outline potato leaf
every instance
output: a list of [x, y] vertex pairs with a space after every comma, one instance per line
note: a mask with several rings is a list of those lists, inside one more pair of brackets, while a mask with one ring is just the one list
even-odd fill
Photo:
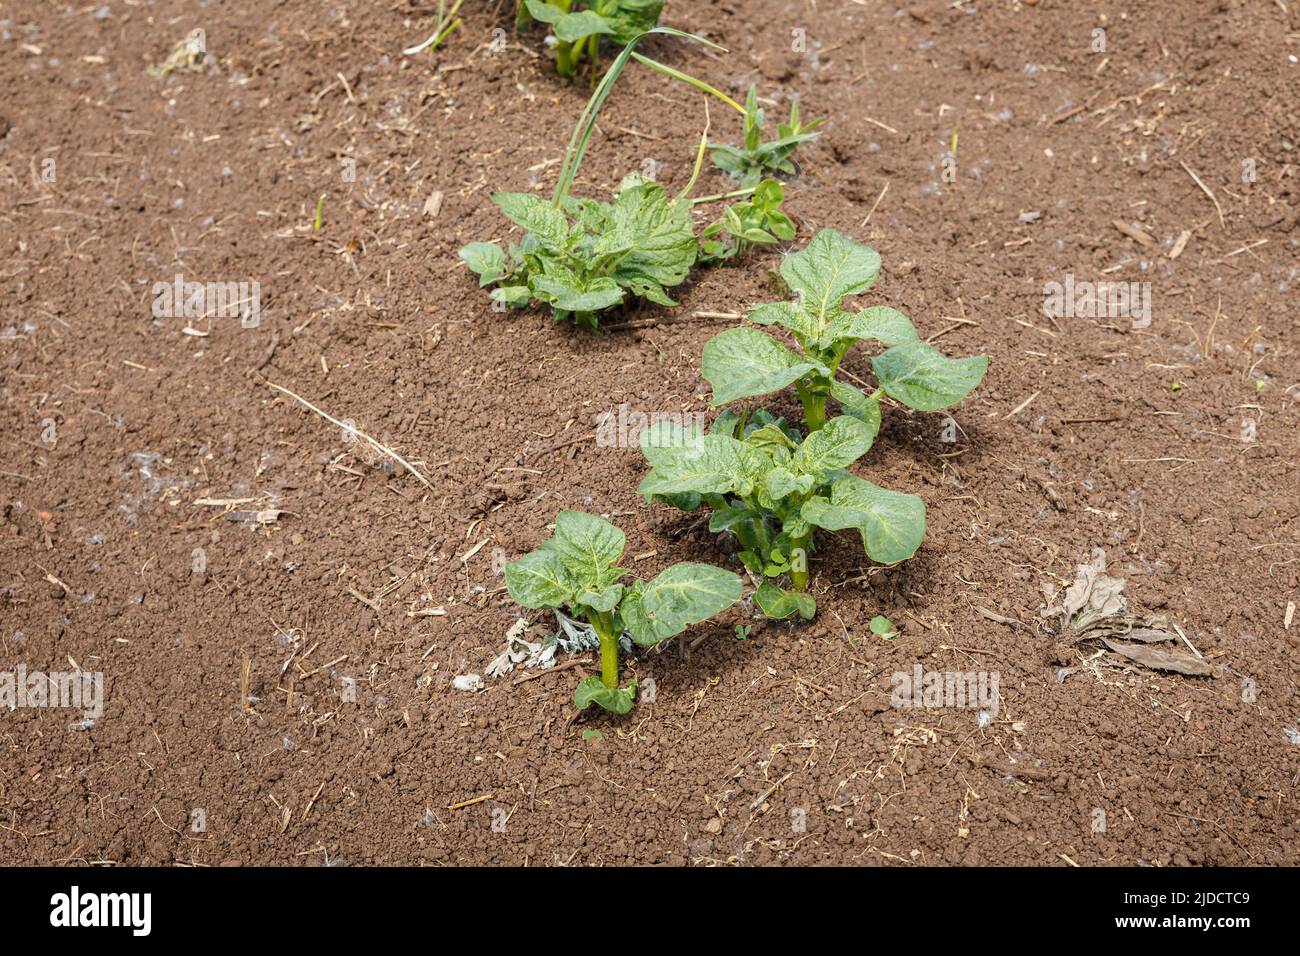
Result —
[[[554, 536], [542, 548], [560, 556], [570, 577], [588, 586], [600, 583], [604, 572], [614, 566], [624, 552], [626, 541], [624, 533], [610, 522], [589, 513], [567, 509], [557, 514]], [[600, 610], [609, 610], [613, 608], [596, 608]]]
[[826, 325], [838, 310], [843, 299], [866, 290], [873, 284], [881, 264], [880, 256], [873, 249], [849, 239], [835, 230], [823, 229], [816, 234], [805, 249], [785, 257], [781, 264], [780, 273], [792, 290], [801, 295], [801, 304], [819, 324]]
[[879, 385], [887, 394], [911, 408], [921, 411], [935, 411], [952, 405], [964, 398], [981, 382], [988, 368], [988, 357], [983, 355], [959, 359], [949, 359], [924, 342], [918, 341], [892, 347], [871, 360]]
[[896, 309], [883, 306], [874, 306], [857, 313], [840, 313], [832, 320], [823, 333], [822, 342], [828, 344], [841, 339], [862, 340], [876, 340], [888, 346], [898, 345], [918, 340], [918, 333], [909, 319]]
[[810, 620], [815, 616], [816, 602], [812, 595], [805, 592], [784, 590], [770, 581], [765, 580], [759, 584], [754, 599], [764, 614], [773, 619], [785, 619], [796, 613], [804, 620]]
[[539, 196], [523, 193], [496, 192], [491, 197], [505, 216], [550, 249], [558, 250], [564, 247], [569, 234], [569, 223], [564, 213]]
[[593, 675], [584, 679], [575, 689], [574, 704], [579, 709], [585, 709], [594, 704], [612, 713], [620, 715], [629, 713], [633, 706], [636, 694], [637, 684], [636, 679], [632, 680], [627, 688], [611, 688], [606, 686], [599, 676]]
[[716, 406], [743, 398], [766, 394], [782, 389], [812, 371], [826, 371], [820, 363], [803, 361], [791, 351], [757, 329], [738, 328], [722, 332], [704, 346], [701, 361], [701, 373], [713, 388], [712, 404]]
[[925, 513], [923, 500], [914, 495], [886, 490], [854, 475], [843, 475], [834, 482], [829, 499], [819, 496], [810, 499], [803, 505], [802, 516], [813, 525], [830, 530], [856, 528], [860, 531], [866, 552], [876, 562], [888, 564], [911, 558], [920, 544], [925, 532]]
[[763, 464], [760, 453], [736, 439], [724, 435], [712, 434], [703, 437], [698, 443], [674, 448], [658, 448], [654, 453], [651, 470], [638, 487], [638, 494], [657, 495], [694, 492], [704, 494], [749, 493], [754, 481], [754, 472], [762, 470]]
[[533, 609], [555, 608], [567, 604], [573, 599], [576, 588], [566, 568], [564, 559], [552, 550], [538, 550], [525, 555], [516, 561], [506, 564], [505, 571], [507, 587], [512, 599], [521, 606]]
[[841, 403], [845, 413], [854, 417], [865, 423], [871, 430], [873, 437], [879, 433], [882, 420], [880, 402], [855, 387], [837, 379], [831, 385], [831, 397]]
[[821, 429], [807, 436], [794, 457], [794, 464], [797, 470], [808, 475], [820, 475], [832, 470], [845, 468], [868, 451], [873, 443], [875, 433], [869, 425], [852, 416], [840, 416], [831, 420]]
[[480, 276], [480, 288], [490, 285], [510, 275], [509, 262], [505, 252], [495, 243], [476, 242], [467, 244], [459, 252], [460, 257], [466, 262], [470, 269]]
[[734, 573], [711, 565], [694, 563], [681, 563], [671, 566], [628, 596], [622, 611], [624, 624], [634, 641], [641, 646], [651, 646], [678, 634], [691, 625], [709, 619], [730, 607], [741, 598], [743, 587], [741, 578]]

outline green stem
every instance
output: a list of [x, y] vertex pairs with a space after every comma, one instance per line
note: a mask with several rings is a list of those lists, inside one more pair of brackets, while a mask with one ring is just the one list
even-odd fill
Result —
[[573, 45], [564, 41], [558, 41], [556, 45], [556, 61], [557, 73], [563, 77], [570, 78], [575, 75], [574, 58], [574, 49]]
[[618, 635], [614, 633], [612, 614], [592, 611], [590, 621], [600, 640], [602, 681], [606, 687], [613, 689], [618, 687], [619, 671], [619, 646]]
[[827, 397], [826, 393], [816, 386], [806, 386], [802, 382], [797, 385], [797, 390], [804, 412], [806, 426], [809, 433], [820, 430], [825, 422], [825, 409]]
[[692, 206], [707, 203], [751, 195], [755, 192], [757, 187], [751, 187], [731, 192], [696, 198], [690, 201]]
[[[791, 555], [792, 567], [791, 572], [791, 578], [795, 591], [807, 591], [809, 582], [808, 551], [811, 544], [811, 529], [807, 533], [792, 540]], [[802, 554], [802, 568], [798, 570], [793, 568], [793, 563], [801, 552]]]

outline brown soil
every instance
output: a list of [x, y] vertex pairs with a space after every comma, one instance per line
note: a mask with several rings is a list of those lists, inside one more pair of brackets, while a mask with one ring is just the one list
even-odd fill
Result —
[[[658, 695], [624, 720], [572, 710], [581, 667], [467, 694], [450, 688], [456, 674], [482, 672], [517, 615], [493, 565], [539, 545], [557, 509], [590, 508], [620, 523], [642, 575], [676, 560], [730, 560], [693, 519], [639, 500], [640, 453], [580, 439], [606, 409], [704, 410], [699, 350], [726, 322], [675, 319], [764, 301], [776, 250], [697, 277], [676, 311], [640, 309], [633, 328], [583, 335], [536, 311], [496, 315], [455, 256], [461, 243], [507, 236], [490, 190], [549, 188], [587, 88], [558, 81], [533, 35], [491, 54], [492, 29], [511, 26], [512, 4], [467, 0], [463, 26], [435, 56], [400, 56], [430, 30], [431, 5], [286, 3], [253, 5], [7, 4], [0, 8], [2, 295], [0, 299], [0, 644], [2, 669], [103, 671], [106, 713], [86, 729], [64, 710], [0, 713], [0, 863], [265, 864], [1296, 864], [1300, 617], [1284, 629], [1287, 602], [1300, 601], [1297, 147], [1297, 5], [1204, 0], [1082, 6], [1061, 0], [891, 4], [670, 1], [664, 22], [715, 37], [728, 55], [659, 39], [647, 51], [739, 95], [755, 79], [766, 97], [831, 119], [787, 193], [801, 240], [830, 225], [875, 245], [887, 266], [870, 301], [897, 305], [950, 354], [990, 353], [990, 376], [956, 412], [957, 444], [941, 441], [942, 418], [891, 410], [863, 473], [926, 499], [931, 527], [918, 557], [898, 569], [871, 568], [853, 535], [826, 537], [815, 559], [816, 621], [767, 623], [741, 608], [691, 633], [689, 660], [674, 645], [626, 662]], [[1136, 602], [1177, 622], [1217, 676], [1162, 675], [1057, 641], [1038, 620], [1043, 585], [1065, 582], [1100, 547]], [[578, 188], [594, 196], [652, 157], [668, 184], [684, 184], [705, 114], [702, 96], [634, 66], [609, 101]], [[981, 729], [975, 711], [891, 708], [891, 673], [923, 668], [1000, 673], [1001, 712]], [[181, 273], [193, 281], [260, 281], [262, 325], [153, 317], [151, 286]], [[1044, 317], [1042, 285], [1064, 277], [1151, 282], [1153, 323]], [[392, 446], [432, 480], [433, 490], [361, 453], [337, 428], [265, 384], [269, 379]], [[146, 76], [194, 26], [204, 28], [209, 54], [200, 69]], [[713, 135], [735, 141], [740, 122], [712, 103]], [[959, 123], [957, 182], [942, 182], [942, 157]], [[891, 643], [866, 628], [881, 612], [902, 630]], [[264, 528], [238, 515], [270, 507], [286, 512]], [[1144, 247], [1112, 222], [1135, 223], [1156, 241]], [[231, 513], [199, 499], [254, 498]], [[806, 30], [808, 54], [790, 53], [793, 28]], [[322, 192], [325, 227], [310, 228]], [[701, 189], [729, 188], [715, 171]]]

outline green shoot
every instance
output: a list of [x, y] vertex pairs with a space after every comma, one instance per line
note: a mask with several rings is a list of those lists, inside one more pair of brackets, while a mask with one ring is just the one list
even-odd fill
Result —
[[801, 122], [798, 101], [793, 101], [789, 121], [778, 125], [778, 139], [762, 142], [763, 111], [758, 105], [756, 86], [751, 85], [748, 92], [745, 109], [743, 144], [738, 147], [710, 143], [710, 150], [715, 164], [745, 186], [756, 186], [760, 180], [780, 173], [792, 175], [797, 171], [791, 158], [799, 146], [819, 136], [816, 131], [824, 121], [819, 119], [806, 124]]
[[626, 633], [638, 647], [651, 647], [681, 633], [689, 626], [719, 615], [739, 600], [743, 586], [739, 575], [710, 565], [690, 563], [673, 564], [651, 580], [625, 584], [621, 580], [632, 572], [616, 565], [626, 549], [624, 532], [597, 516], [577, 511], [561, 511], [555, 520], [555, 535], [536, 550], [505, 566], [505, 578], [510, 595], [519, 605], [534, 609], [568, 608], [569, 615], [587, 621], [599, 639], [601, 651], [601, 675], [586, 678], [575, 690], [575, 704], [580, 710], [595, 704], [615, 714], [627, 714], [633, 707], [637, 683], [619, 687], [619, 641]]

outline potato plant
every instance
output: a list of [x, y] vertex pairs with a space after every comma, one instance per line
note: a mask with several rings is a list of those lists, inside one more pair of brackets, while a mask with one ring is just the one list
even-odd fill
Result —
[[599, 47], [602, 37], [608, 37], [621, 46], [657, 26], [664, 0], [520, 0], [516, 21], [518, 29], [523, 30], [536, 20], [549, 26], [556, 40], [554, 48], [556, 70], [561, 76], [572, 78], [578, 74], [584, 60], [589, 61], [594, 71], [599, 58]]
[[[712, 387], [714, 406], [775, 392], [794, 384], [804, 410], [807, 438], [761, 408], [750, 416], [724, 410], [708, 434], [664, 422], [642, 432], [641, 448], [651, 468], [638, 491], [688, 511], [704, 505], [711, 509], [710, 531], [733, 533], [743, 548], [738, 557], [750, 572], [763, 577], [755, 599], [769, 617], [814, 616], [816, 603], [807, 591], [814, 530], [859, 530], [867, 556], [885, 565], [913, 557], [925, 533], [925, 509], [919, 496], [884, 489], [846, 470], [871, 448], [881, 423], [880, 399], [886, 394], [914, 410], [933, 411], [956, 403], [976, 387], [987, 370], [987, 356], [951, 360], [921, 341], [910, 321], [896, 310], [880, 306], [850, 313], [843, 300], [870, 288], [878, 272], [881, 258], [872, 250], [831, 230], [823, 230], [801, 251], [784, 258], [780, 272], [796, 299], [758, 306], [749, 312], [750, 321], [787, 328], [800, 348], [798, 354], [759, 329], [739, 328], [723, 332], [705, 345], [701, 371]], [[872, 360], [878, 387], [870, 396], [836, 377], [844, 357], [853, 344], [871, 339], [889, 347]], [[833, 396], [847, 413], [826, 420], [826, 401]], [[775, 581], [788, 574], [792, 588], [784, 591]]]
[[[742, 107], [704, 82], [635, 54], [634, 46], [649, 33], [675, 36], [716, 46], [699, 37], [662, 27], [634, 36], [617, 57], [588, 102], [573, 133], [554, 193], [549, 202], [533, 194], [498, 192], [491, 197], [506, 216], [525, 231], [520, 243], [503, 247], [495, 243], [475, 242], [462, 247], [459, 255], [479, 277], [480, 287], [493, 286], [492, 300], [514, 307], [524, 307], [535, 301], [549, 305], [557, 319], [597, 329], [600, 314], [638, 298], [665, 306], [677, 305], [666, 290], [682, 283], [695, 263], [719, 263], [739, 255], [753, 245], [789, 240], [795, 229], [781, 209], [784, 192], [774, 179], [727, 194], [693, 199], [688, 197], [699, 175], [707, 142], [702, 137], [690, 183], [673, 198], [660, 185], [634, 173], [623, 177], [612, 203], [573, 197], [570, 193], [594, 128], [596, 116], [625, 65], [632, 58], [720, 98], [739, 111]], [[735, 199], [719, 220], [696, 234], [691, 211], [698, 204]]]
[[[880, 399], [884, 394], [917, 411], [935, 411], [958, 403], [980, 383], [988, 367], [988, 356], [949, 359], [920, 339], [914, 326], [902, 313], [890, 307], [874, 306], [853, 313], [844, 307], [844, 299], [870, 289], [882, 262], [875, 251], [828, 228], [818, 232], [804, 250], [784, 257], [779, 272], [796, 297], [792, 301], [762, 304], [750, 310], [748, 320], [762, 326], [780, 326], [789, 331], [799, 349], [797, 353], [759, 329], [744, 327], [724, 331], [705, 344], [700, 371], [713, 388], [713, 406], [777, 392], [794, 384], [803, 409], [807, 431], [814, 432], [824, 426], [827, 400], [833, 397], [847, 412], [871, 426], [874, 435], [881, 421]], [[870, 395], [837, 377], [843, 358], [856, 343], [874, 340], [888, 347], [871, 361], [878, 388]]]
[[615, 714], [629, 713], [636, 696], [636, 680], [625, 687], [619, 687], [619, 639], [625, 632], [638, 647], [650, 647], [681, 633], [689, 626], [719, 614], [740, 600], [743, 584], [737, 574], [708, 564], [681, 563], [670, 566], [650, 581], [622, 582], [631, 571], [617, 564], [625, 550], [625, 534], [610, 522], [585, 512], [566, 510], [557, 515], [554, 535], [538, 549], [505, 566], [506, 583], [511, 597], [522, 606], [534, 609], [566, 608], [570, 616], [585, 620], [599, 637], [601, 652], [601, 675], [585, 678], [575, 690], [575, 705], [582, 710], [595, 704]]
[[676, 305], [666, 290], [682, 283], [697, 259], [698, 247], [688, 203], [668, 198], [662, 186], [633, 175], [625, 178], [612, 204], [566, 197], [559, 207], [534, 194], [496, 193], [492, 198], [505, 215], [525, 230], [522, 242], [505, 250], [493, 243], [470, 243], [459, 254], [480, 277], [480, 286], [496, 285], [491, 298], [514, 307], [524, 307], [534, 300], [549, 304], [558, 320], [570, 319], [593, 330], [598, 324], [597, 313], [622, 305], [628, 293], [661, 305]]
[[[804, 439], [781, 420], [762, 410], [746, 418], [724, 411], [707, 434], [672, 423], [659, 423], [641, 432], [641, 449], [652, 468], [637, 490], [646, 496], [691, 511], [703, 504], [711, 509], [710, 532], [731, 532], [741, 544], [740, 561], [761, 580], [755, 597], [761, 610], [770, 617], [783, 618], [797, 612], [806, 620], [815, 616], [815, 600], [807, 592], [814, 527], [832, 531], [857, 528], [868, 556], [881, 563], [894, 563], [912, 557], [924, 536], [925, 506], [918, 496], [884, 489], [845, 470], [870, 449], [877, 431], [866, 422], [849, 415], [835, 417]], [[775, 581], [788, 574], [793, 590], [783, 590]]]

